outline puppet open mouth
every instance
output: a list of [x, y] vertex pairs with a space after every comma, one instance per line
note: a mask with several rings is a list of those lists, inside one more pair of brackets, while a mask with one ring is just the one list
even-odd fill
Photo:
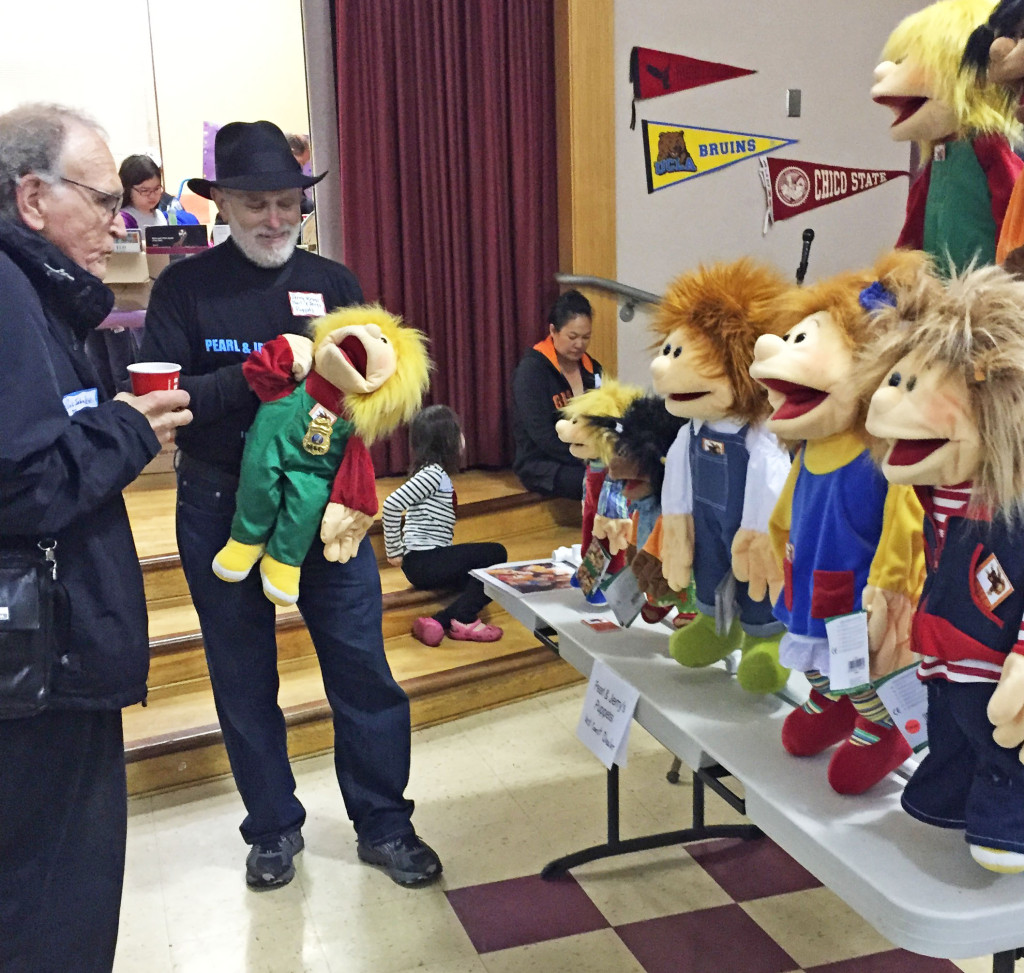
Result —
[[937, 450], [948, 443], [949, 439], [897, 439], [885, 460], [891, 466], [911, 466], [921, 462]]
[[365, 347], [360, 339], [353, 335], [347, 335], [338, 346], [339, 350], [352, 367], [364, 378], [366, 377], [367, 355]]
[[883, 96], [875, 99], [876, 103], [883, 105], [891, 109], [896, 117], [891, 127], [895, 127], [908, 119], [918, 111], [930, 99], [919, 96]]
[[785, 396], [785, 400], [770, 417], [774, 421], [797, 418], [809, 412], [818, 406], [829, 397], [829, 393], [822, 390], [779, 379], [762, 379], [761, 383], [768, 388]]
[[673, 401], [684, 402], [695, 400], [709, 394], [707, 391], [697, 391], [699, 392], [681, 393], [673, 393], [669, 394], [668, 398]]

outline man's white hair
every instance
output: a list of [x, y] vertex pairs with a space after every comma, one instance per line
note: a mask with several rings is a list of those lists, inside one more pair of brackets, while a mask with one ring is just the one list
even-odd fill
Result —
[[106, 140], [106, 132], [89, 116], [75, 109], [51, 103], [27, 103], [0, 115], [0, 218], [18, 220], [16, 192], [21, 178], [32, 172], [53, 179], [60, 177], [62, 158], [69, 128], [78, 125], [96, 131]]

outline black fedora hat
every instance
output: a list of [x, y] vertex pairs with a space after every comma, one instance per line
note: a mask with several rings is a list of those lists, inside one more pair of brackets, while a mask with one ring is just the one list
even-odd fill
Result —
[[217, 131], [215, 142], [215, 179], [198, 178], [189, 179], [187, 184], [192, 191], [206, 198], [211, 198], [211, 187], [249, 191], [273, 191], [290, 188], [307, 188], [319, 182], [327, 173], [307, 177], [292, 153], [286, 137], [280, 128], [272, 122], [263, 120], [254, 122], [230, 122]]

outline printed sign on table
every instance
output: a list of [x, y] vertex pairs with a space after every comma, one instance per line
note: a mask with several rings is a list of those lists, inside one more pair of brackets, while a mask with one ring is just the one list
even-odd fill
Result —
[[598, 758], [608, 770], [615, 764], [622, 766], [626, 765], [629, 730], [639, 694], [635, 688], [617, 675], [600, 660], [595, 660], [593, 666], [581, 715], [577, 728], [577, 736]]

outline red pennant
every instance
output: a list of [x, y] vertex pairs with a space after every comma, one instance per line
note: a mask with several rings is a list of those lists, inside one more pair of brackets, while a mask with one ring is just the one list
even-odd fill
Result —
[[760, 158], [760, 174], [766, 195], [767, 211], [765, 217], [764, 232], [775, 221], [787, 219], [807, 211], [868, 190], [901, 176], [909, 176], [909, 171], [864, 169], [825, 165], [773, 156]]
[[630, 78], [633, 84], [634, 98], [642, 100], [677, 91], [689, 89], [755, 73], [751, 70], [635, 46], [631, 51]]

